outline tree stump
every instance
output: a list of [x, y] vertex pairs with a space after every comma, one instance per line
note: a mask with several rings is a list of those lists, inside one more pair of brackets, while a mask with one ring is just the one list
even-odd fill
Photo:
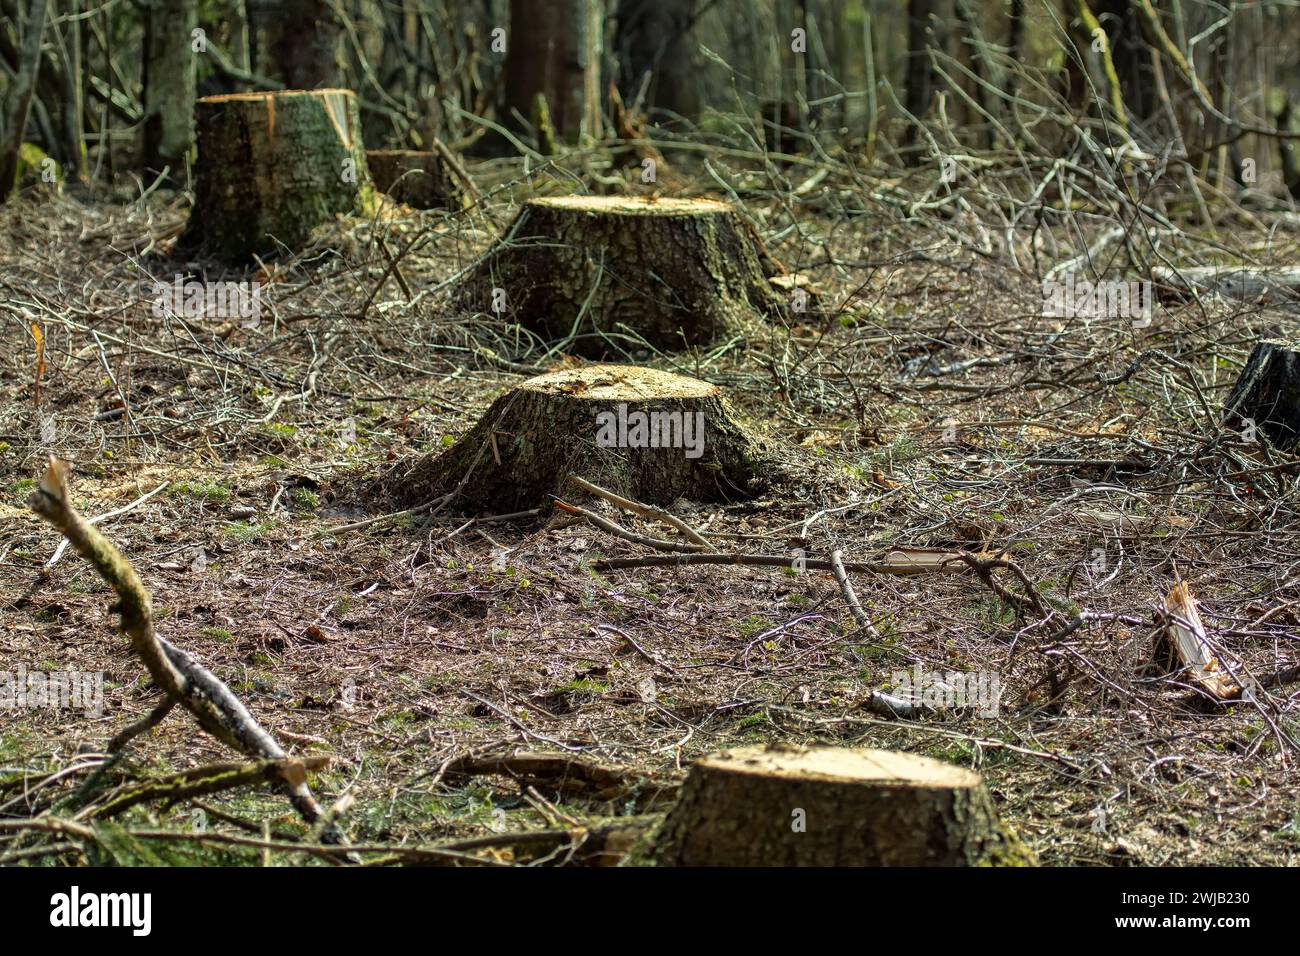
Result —
[[1250, 421], [1268, 437], [1271, 442], [1281, 450], [1288, 451], [1300, 444], [1300, 352], [1293, 346], [1279, 341], [1263, 340], [1256, 345], [1224, 405], [1227, 421], [1234, 426], [1249, 427]]
[[778, 316], [784, 303], [767, 278], [780, 270], [750, 226], [728, 204], [706, 199], [659, 199], [606, 196], [567, 196], [532, 199], [526, 203], [501, 242], [486, 255], [455, 297], [461, 306], [481, 312], [503, 312], [548, 341], [563, 340], [565, 349], [579, 355], [604, 356], [637, 346], [639, 337], [658, 349], [673, 350], [708, 344], [746, 328], [757, 318]]
[[370, 173], [376, 189], [387, 194], [397, 201], [417, 209], [456, 209], [462, 206], [462, 194], [458, 184], [437, 152], [405, 150], [368, 150], [366, 154]]
[[551, 495], [571, 499], [584, 496], [567, 478], [572, 473], [622, 495], [653, 504], [667, 504], [679, 498], [713, 501], [749, 498], [760, 488], [764, 449], [737, 420], [718, 386], [675, 374], [635, 366], [595, 365], [549, 373], [527, 380], [495, 400], [478, 424], [442, 454], [417, 461], [413, 467], [396, 470], [380, 482], [414, 505], [454, 491], [456, 506], [474, 513], [509, 513], [549, 504]]
[[202, 98], [197, 102], [198, 156], [195, 172], [195, 200], [187, 231], [179, 246], [234, 264], [284, 248], [301, 248], [314, 228], [342, 214], [370, 215], [375, 211], [376, 194], [368, 172], [355, 94], [342, 88], [321, 90], [230, 94]]
[[823, 747], [799, 748], [759, 746], [724, 752], [693, 764], [680, 796], [655, 840], [653, 856], [658, 865], [707, 866], [910, 866], [1033, 865], [1034, 857], [999, 819], [977, 773], [932, 759], [896, 752]]

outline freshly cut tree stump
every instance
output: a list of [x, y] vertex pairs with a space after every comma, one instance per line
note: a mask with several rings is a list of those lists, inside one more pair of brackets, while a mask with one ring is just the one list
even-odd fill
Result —
[[399, 202], [417, 209], [456, 209], [462, 206], [462, 191], [438, 154], [431, 151], [393, 150], [367, 150], [367, 157], [370, 173], [376, 188]]
[[912, 866], [1033, 865], [1034, 857], [1000, 821], [978, 774], [963, 768], [911, 754], [867, 749], [759, 747], [726, 751], [695, 763], [655, 842], [653, 857], [659, 865], [704, 866]]
[[1234, 427], [1247, 427], [1251, 421], [1281, 450], [1293, 450], [1300, 442], [1300, 351], [1293, 345], [1278, 341], [1264, 340], [1256, 345], [1224, 405], [1227, 422]]
[[367, 167], [356, 98], [349, 89], [230, 94], [202, 98], [197, 102], [198, 158], [195, 173], [195, 202], [181, 247], [237, 264], [285, 247], [296, 249], [305, 243], [313, 229], [341, 214], [373, 214], [377, 197]]
[[567, 477], [572, 473], [622, 495], [653, 504], [667, 504], [679, 498], [710, 501], [746, 499], [759, 491], [764, 449], [736, 419], [719, 387], [695, 379], [637, 366], [593, 365], [549, 373], [528, 380], [496, 399], [476, 426], [442, 454], [421, 460], [404, 472], [398, 468], [381, 482], [413, 505], [455, 491], [455, 506], [471, 512], [508, 513], [549, 504], [551, 495], [570, 500], [585, 496]]
[[566, 351], [589, 356], [616, 354], [609, 338], [623, 349], [635, 347], [637, 336], [659, 349], [674, 350], [712, 343], [751, 324], [755, 318], [777, 316], [784, 302], [766, 279], [779, 270], [748, 223], [727, 204], [707, 199], [633, 198], [610, 196], [563, 196], [528, 200], [499, 245], [490, 251], [458, 291], [457, 303], [474, 311], [503, 313], [549, 341], [564, 341]]

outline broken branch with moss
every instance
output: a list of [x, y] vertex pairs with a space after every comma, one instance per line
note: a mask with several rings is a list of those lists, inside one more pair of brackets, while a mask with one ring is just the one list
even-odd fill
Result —
[[[277, 773], [294, 807], [311, 824], [324, 814], [308, 787], [303, 762], [290, 758], [223, 682], [183, 650], [158, 635], [154, 628], [150, 595], [127, 558], [71, 505], [66, 480], [66, 465], [51, 456], [43, 477], [29, 499], [29, 507], [63, 534], [75, 551], [88, 561], [119, 596], [114, 608], [121, 616], [121, 626], [153, 680], [170, 701], [187, 709], [205, 731], [235, 750], [255, 758], [277, 762]], [[150, 715], [113, 740], [120, 747], [136, 734], [158, 723], [171, 709], [167, 702], [157, 706]], [[341, 834], [329, 835], [341, 841]]]

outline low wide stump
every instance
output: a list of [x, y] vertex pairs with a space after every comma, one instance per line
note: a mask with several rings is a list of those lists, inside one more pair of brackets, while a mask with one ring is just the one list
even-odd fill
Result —
[[715, 342], [783, 309], [783, 300], [767, 279], [781, 271], [748, 223], [727, 203], [704, 199], [634, 198], [607, 196], [563, 196], [528, 200], [501, 241], [488, 253], [457, 291], [456, 302], [464, 308], [507, 316], [550, 342], [563, 342], [565, 351], [588, 356], [611, 355], [637, 347], [640, 338], [656, 348], [674, 351]]
[[381, 482], [414, 505], [454, 491], [454, 506], [472, 513], [510, 513], [549, 504], [552, 495], [570, 500], [584, 496], [567, 478], [571, 473], [622, 495], [653, 504], [668, 504], [679, 498], [701, 501], [734, 500], [751, 497], [759, 489], [764, 449], [738, 421], [718, 386], [679, 375], [636, 366], [593, 365], [549, 373], [525, 381], [496, 399], [475, 427], [442, 454], [422, 459], [405, 471], [396, 470]]
[[377, 198], [367, 167], [356, 96], [348, 89], [319, 90], [229, 94], [201, 98], [196, 105], [198, 153], [195, 169], [195, 200], [187, 228], [177, 250], [194, 251], [235, 265], [288, 248], [295, 251], [305, 244], [313, 229], [341, 214], [373, 215]]
[[1300, 346], [1279, 341], [1263, 340], [1256, 344], [1224, 405], [1227, 422], [1231, 427], [1242, 427], [1250, 420], [1279, 450], [1290, 451], [1300, 445]]
[[658, 833], [652, 854], [657, 865], [698, 866], [932, 866], [1033, 865], [1035, 857], [997, 817], [991, 798], [976, 772], [913, 754], [877, 750], [822, 747], [802, 748], [775, 745], [733, 749], [693, 764], [679, 798]]
[[398, 150], [367, 150], [367, 161], [375, 187], [395, 200], [413, 208], [425, 210], [440, 209], [452, 210], [461, 208], [464, 199], [460, 187], [448, 169], [446, 163], [438, 153], [430, 151]]

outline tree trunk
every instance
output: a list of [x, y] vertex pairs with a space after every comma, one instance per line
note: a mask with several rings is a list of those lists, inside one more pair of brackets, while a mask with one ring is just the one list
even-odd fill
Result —
[[701, 199], [633, 199], [617, 197], [568, 196], [528, 200], [501, 243], [491, 250], [457, 294], [458, 304], [479, 312], [503, 311], [527, 328], [577, 354], [596, 356], [619, 353], [644, 341], [657, 348], [677, 349], [710, 343], [750, 325], [756, 317], [779, 315], [783, 303], [766, 279], [781, 268], [767, 256], [752, 229], [725, 203]]
[[1224, 405], [1226, 422], [1231, 427], [1259, 428], [1275, 446], [1284, 451], [1289, 451], [1300, 445], [1300, 352], [1295, 345], [1277, 341], [1264, 340], [1256, 345]]
[[[637, 110], [659, 110], [690, 118], [699, 112], [700, 104], [698, 72], [694, 68], [692, 51], [688, 35], [693, 23], [694, 0], [621, 0], [617, 8], [617, 31], [615, 44], [619, 63], [620, 83], [626, 101]], [[646, 97], [640, 105], [634, 101], [646, 83]]]
[[459, 185], [437, 153], [407, 150], [368, 150], [367, 155], [368, 166], [376, 189], [389, 195], [397, 201], [418, 209], [461, 209], [462, 195]]
[[[1119, 86], [1110, 99], [1122, 101], [1122, 109], [1116, 106], [1116, 111], [1126, 122], [1135, 121], [1141, 124], [1148, 122], [1156, 115], [1158, 104], [1155, 79], [1150, 63], [1150, 55], [1141, 20], [1134, 8], [1134, 0], [1081, 0], [1081, 6], [1090, 10], [1107, 35], [1107, 48], [1102, 57], [1114, 71], [1114, 77], [1107, 77], [1107, 86], [1117, 82]], [[1098, 83], [1098, 92], [1105, 88]]]
[[169, 167], [173, 178], [180, 182], [188, 153], [193, 143], [193, 118], [196, 83], [191, 34], [197, 25], [197, 0], [153, 0], [146, 12], [143, 69], [144, 103], [141, 162], [156, 173]]
[[685, 866], [935, 866], [1034, 865], [1033, 854], [1000, 822], [978, 774], [956, 766], [905, 753], [820, 747], [811, 749], [772, 746], [731, 750], [695, 763], [656, 840], [653, 855], [658, 865]]
[[47, 0], [31, 0], [20, 48], [20, 57], [16, 76], [12, 79], [0, 119], [0, 200], [7, 199], [16, 188], [20, 154], [40, 62], [40, 46], [46, 20]]
[[454, 507], [473, 513], [508, 513], [549, 504], [552, 495], [569, 500], [584, 496], [567, 478], [571, 473], [624, 496], [654, 504], [668, 504], [679, 498], [714, 501], [750, 498], [761, 486], [763, 447], [740, 425], [718, 386], [682, 376], [635, 366], [593, 365], [550, 373], [530, 379], [496, 399], [476, 426], [442, 454], [399, 467], [378, 482], [380, 491], [393, 491], [404, 502], [419, 504], [444, 494], [455, 493]]
[[274, 59], [281, 72], [287, 88], [304, 90], [337, 86], [339, 82], [338, 50], [343, 28], [329, 0], [285, 0], [278, 22], [278, 29], [271, 45]]
[[[506, 107], [537, 124], [547, 116], [555, 137], [566, 142], [576, 142], [582, 137], [599, 137], [602, 129], [600, 72], [603, 29], [603, 0], [511, 0], [510, 23], [506, 57]], [[547, 131], [539, 130], [539, 136], [545, 136]]]
[[931, 60], [930, 50], [934, 48], [943, 49], [946, 29], [946, 13], [944, 0], [908, 0], [908, 15], [907, 66], [905, 81], [905, 108], [915, 119], [915, 123], [910, 122], [903, 141], [905, 146], [914, 144], [919, 134], [916, 124], [923, 121], [934, 98], [938, 79]]
[[236, 264], [286, 248], [300, 249], [314, 228], [342, 214], [372, 215], [376, 196], [367, 166], [355, 95], [346, 89], [220, 95], [198, 101], [199, 152], [195, 173], [195, 201], [186, 235], [180, 245]]
[[82, 184], [88, 182], [90, 173], [85, 141], [83, 46], [81, 24], [82, 0], [71, 0], [67, 4], [67, 15], [64, 19], [64, 28], [58, 31], [60, 70], [63, 102], [61, 106], [65, 159], [69, 175]]

